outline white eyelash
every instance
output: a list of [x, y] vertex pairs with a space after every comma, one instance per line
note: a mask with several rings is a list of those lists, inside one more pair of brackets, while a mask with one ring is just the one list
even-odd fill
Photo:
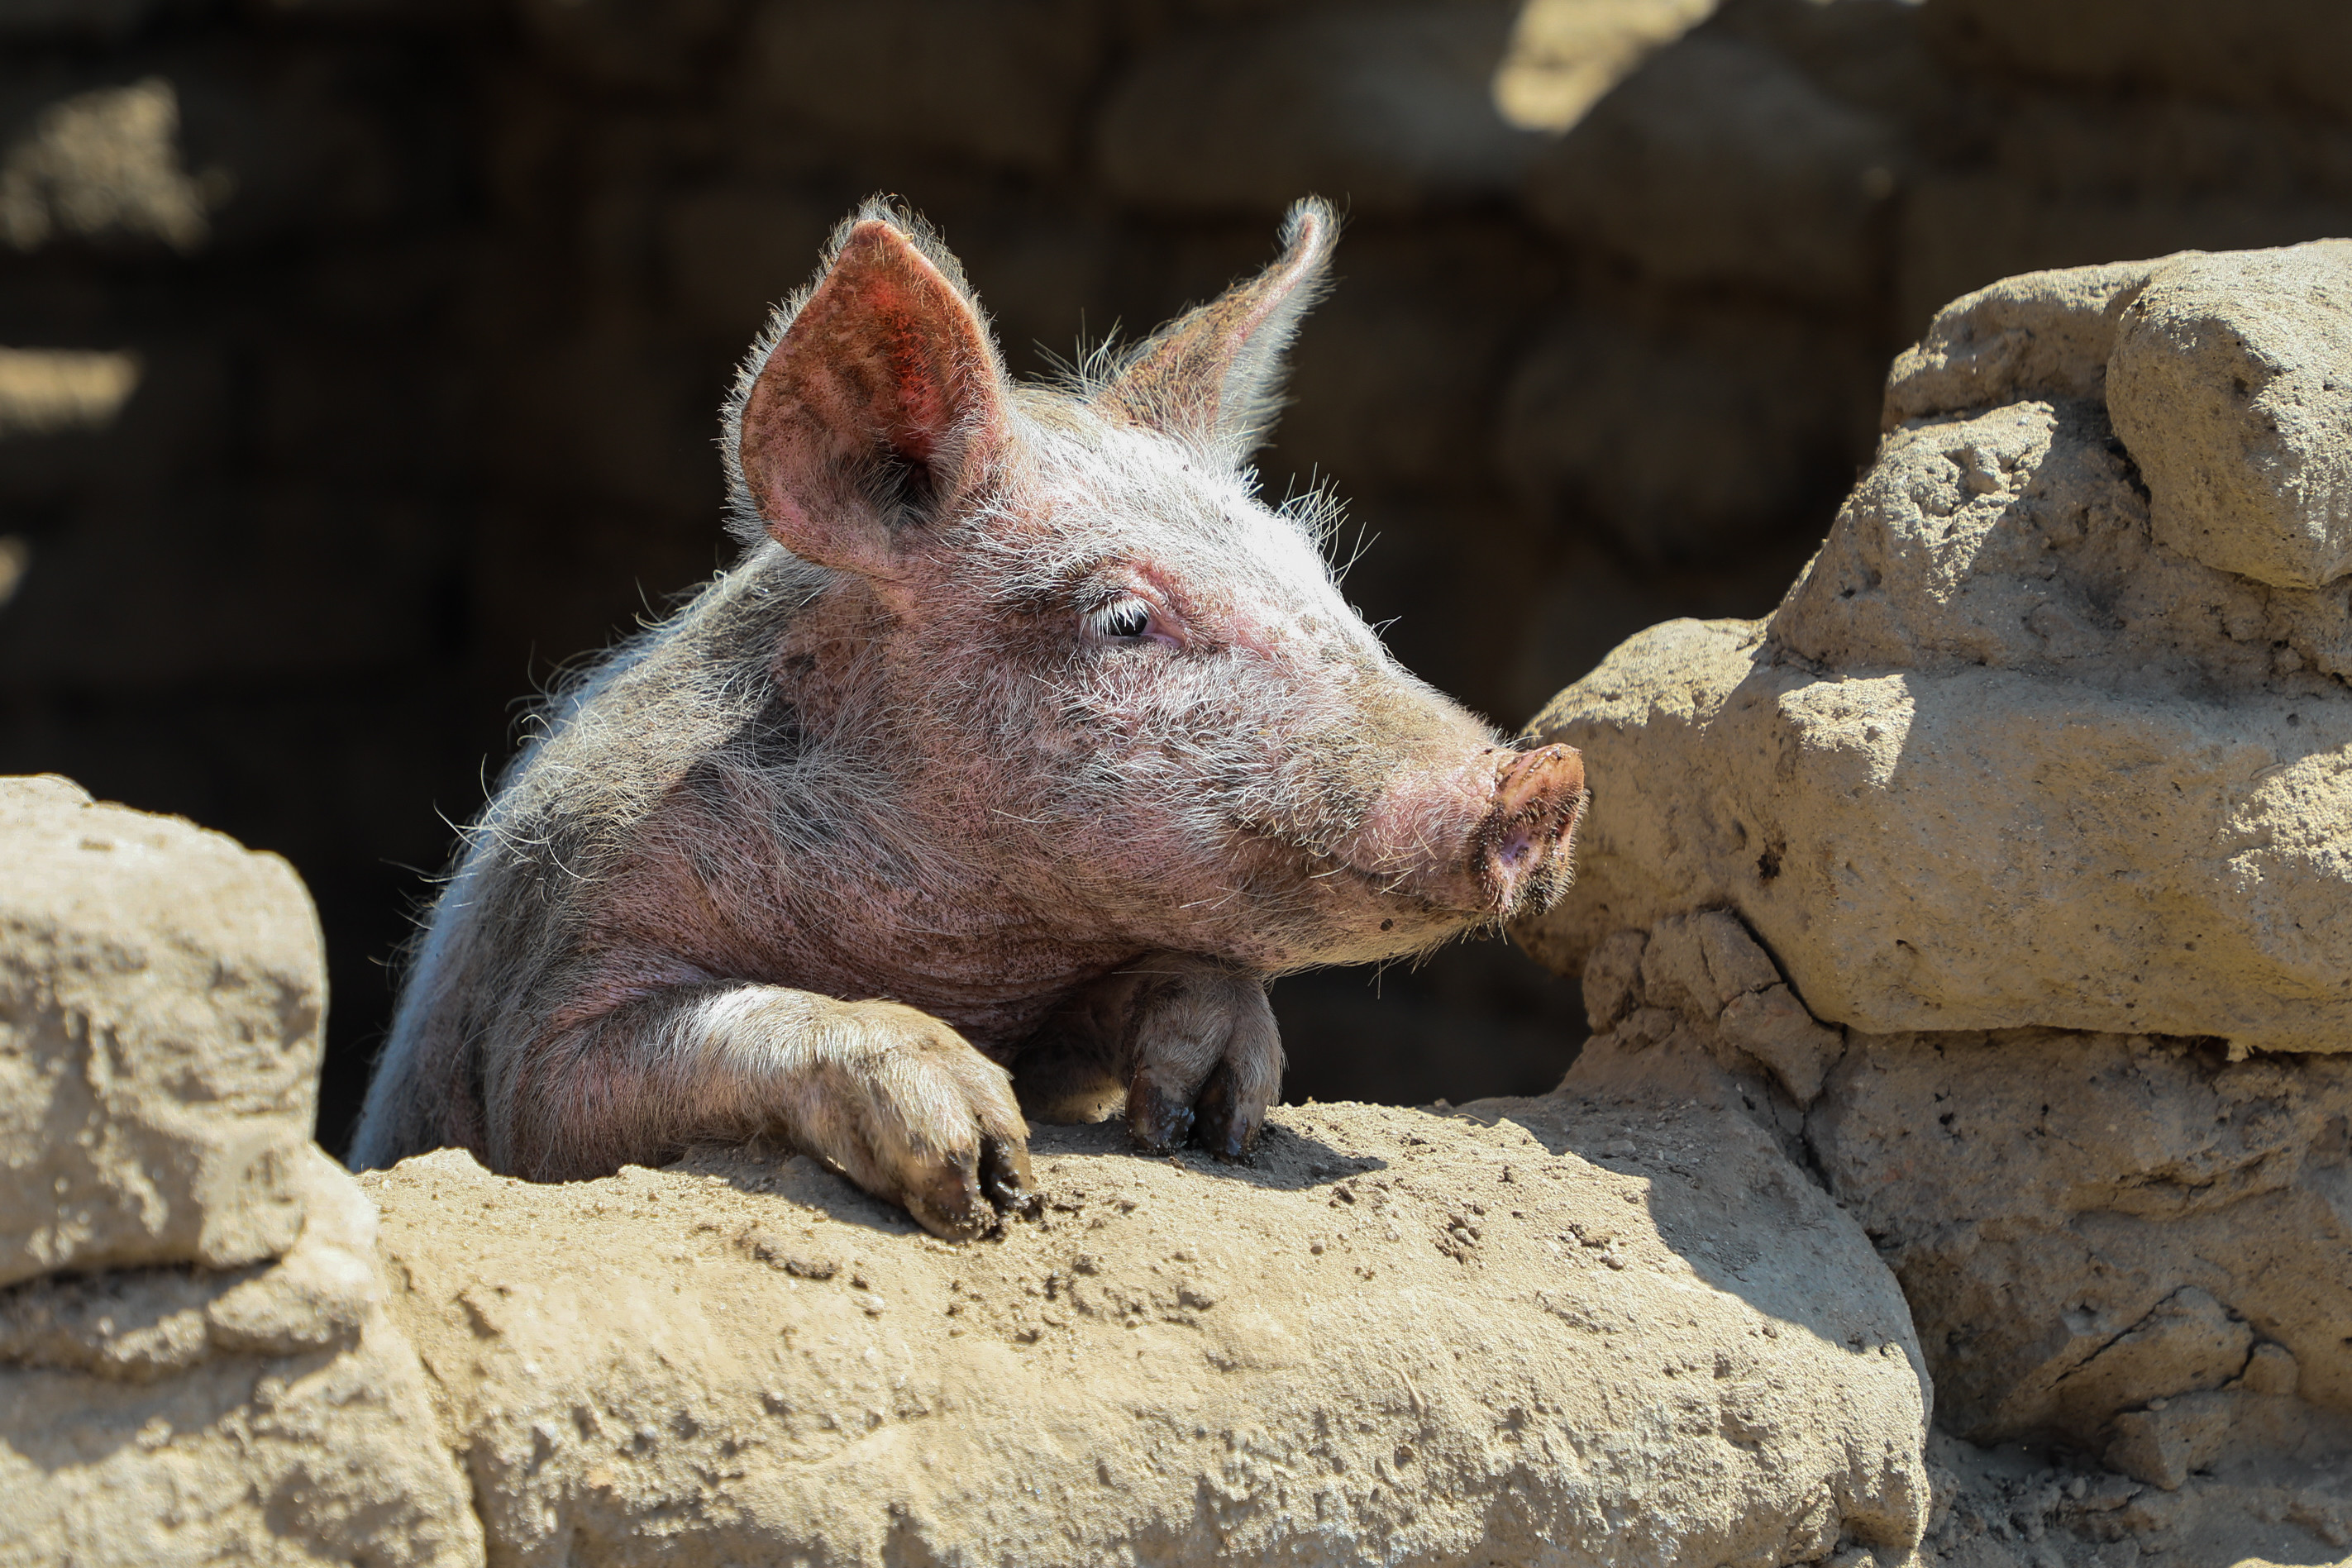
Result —
[[1112, 639], [1142, 634], [1139, 632], [1122, 633], [1113, 629], [1120, 619], [1131, 619], [1130, 612], [1139, 612], [1144, 619], [1144, 629], [1148, 631], [1150, 622], [1150, 607], [1139, 598], [1129, 595], [1113, 600], [1087, 612], [1085, 618], [1087, 628], [1097, 635]]

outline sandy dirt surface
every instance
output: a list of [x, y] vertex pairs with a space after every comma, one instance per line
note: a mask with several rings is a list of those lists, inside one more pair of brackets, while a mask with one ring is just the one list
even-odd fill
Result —
[[943, 1244], [808, 1160], [752, 1147], [563, 1186], [509, 1182], [448, 1151], [372, 1176], [394, 1304], [437, 1386], [445, 1437], [467, 1467], [500, 1561], [583, 1564], [636, 1560], [656, 1541], [671, 1563], [728, 1562], [791, 1549], [811, 1563], [978, 1561], [1781, 1563], [1876, 1546], [1899, 1562], [1927, 1522], [1923, 1376], [1901, 1296], [1859, 1231], [1741, 1117], [1551, 1099], [1485, 1103], [1450, 1114], [1348, 1104], [1282, 1108], [1255, 1166], [1134, 1155], [1117, 1126], [1037, 1129], [1043, 1212], [972, 1246]]

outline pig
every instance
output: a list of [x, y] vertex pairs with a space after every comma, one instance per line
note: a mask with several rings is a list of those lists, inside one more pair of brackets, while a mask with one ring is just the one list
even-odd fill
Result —
[[1124, 1116], [1137, 1144], [1247, 1158], [1278, 1093], [1285, 1060], [1266, 988], [1287, 971], [1402, 957], [1556, 899], [1568, 883], [1585, 779], [1572, 748], [1522, 749], [1399, 666], [1340, 595], [1324, 548], [1335, 508], [1318, 496], [1270, 509], [1249, 466], [1278, 405], [1284, 353], [1328, 273], [1336, 220], [1318, 200], [1291, 209], [1271, 266], [1123, 352], [1099, 351], [1055, 385], [1014, 384], [958, 262], [920, 219], [877, 199], [837, 230], [815, 281], [781, 307], [743, 364], [722, 418], [730, 525], [743, 555], [674, 615], [613, 651], [552, 697], [461, 852], [415, 946], [352, 1150], [360, 1169], [452, 1145], [518, 1177], [563, 1181], [668, 1161], [692, 1143], [780, 1136], [950, 1239], [979, 1236], [1035, 1201], [1024, 1117]]

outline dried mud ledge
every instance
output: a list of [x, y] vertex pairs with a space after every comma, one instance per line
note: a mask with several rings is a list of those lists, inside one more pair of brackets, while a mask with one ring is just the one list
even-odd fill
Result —
[[1893, 372], [1881, 453], [1779, 612], [1763, 622], [1669, 622], [1631, 640], [1533, 727], [1584, 747], [1599, 790], [1578, 894], [1517, 937], [1582, 984], [1594, 1035], [1556, 1093], [1435, 1111], [1328, 1104], [1284, 1108], [1255, 1167], [1134, 1156], [1109, 1128], [1039, 1128], [1045, 1213], [978, 1246], [940, 1244], [805, 1160], [755, 1145], [562, 1187], [513, 1183], [447, 1152], [356, 1182], [309, 1145], [323, 989], [316, 921], [284, 863], [186, 824], [101, 805], [54, 778], [0, 784], [0, 1560], [93, 1563], [1263, 1563], [1961, 1565], [2338, 1563], [2352, 1547], [2352, 246], [2321, 245], [2027, 276], [1958, 301]]

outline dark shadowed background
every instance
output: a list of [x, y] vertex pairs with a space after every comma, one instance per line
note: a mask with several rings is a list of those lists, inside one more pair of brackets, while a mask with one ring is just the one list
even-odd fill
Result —
[[[340, 1149], [391, 1000], [393, 955], [537, 684], [708, 576], [723, 559], [715, 411], [735, 357], [860, 196], [896, 191], [945, 230], [1024, 372], [1118, 325], [1140, 331], [1265, 260], [1284, 204], [1313, 190], [1346, 205], [1338, 291], [1300, 340], [1292, 408], [1262, 466], [1274, 493], [1326, 477], [1351, 500], [1349, 594], [1415, 670], [1513, 728], [1627, 633], [1663, 617], [1762, 614], [1808, 555], [1874, 440], [1884, 364], [1952, 296], [2027, 268], [2352, 233], [2352, 5], [2328, 0], [1460, 0], [1327, 5], [1221, 0], [0, 0], [0, 771], [68, 772], [100, 796], [189, 817], [290, 857], [319, 899], [335, 988], [320, 1137]], [[1421, 1101], [1549, 1087], [1583, 1037], [1575, 988], [1494, 941], [1454, 947], [1419, 969], [1297, 977], [1276, 988], [1294, 1062], [1288, 1094]]]

